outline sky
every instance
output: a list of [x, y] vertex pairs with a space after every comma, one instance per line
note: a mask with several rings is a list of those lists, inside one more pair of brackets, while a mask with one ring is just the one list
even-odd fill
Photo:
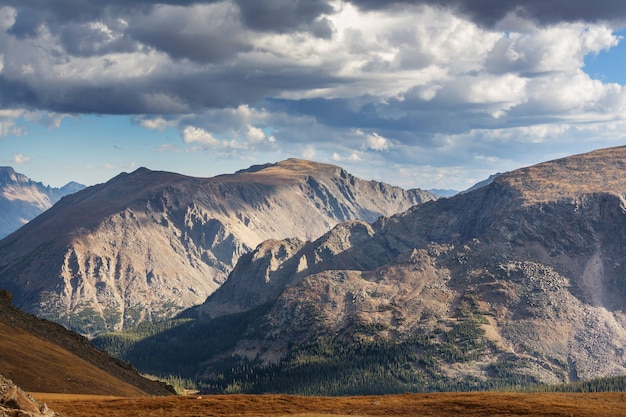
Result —
[[355, 175], [408, 188], [464, 190], [492, 174], [595, 149], [626, 144], [626, 4], [621, 0], [350, 0], [0, 0], [0, 165], [7, 165], [37, 181], [57, 187], [74, 180], [90, 186], [141, 167], [203, 177], [232, 172], [254, 165], [296, 157], [339, 165]]

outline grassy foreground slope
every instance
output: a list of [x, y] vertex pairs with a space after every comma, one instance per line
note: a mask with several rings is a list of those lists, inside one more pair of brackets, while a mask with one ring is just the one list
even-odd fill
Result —
[[9, 293], [0, 292], [0, 372], [25, 391], [60, 393], [108, 395], [131, 397], [139, 397], [151, 395], [167, 395], [172, 393], [164, 384], [148, 380], [142, 377], [130, 366], [93, 348], [87, 339], [69, 331], [59, 325], [38, 319], [11, 306]]
[[540, 416], [614, 417], [626, 416], [626, 393], [578, 394], [556, 394], [552, 393], [530, 394], [508, 393], [450, 393], [344, 397], [304, 397], [281, 395], [225, 395], [193, 397], [176, 397], [100, 399], [89, 397], [37, 395], [52, 408], [63, 415], [77, 417], [88, 416], [92, 417], [175, 416], [185, 417], [200, 416], [226, 417], [231, 416], [298, 416], [302, 417], [343, 416], [393, 416], [397, 417], [432, 416]]

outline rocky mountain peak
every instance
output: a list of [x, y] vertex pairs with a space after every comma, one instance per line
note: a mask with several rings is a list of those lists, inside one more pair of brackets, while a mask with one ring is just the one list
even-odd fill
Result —
[[16, 230], [49, 208], [63, 197], [84, 188], [84, 186], [77, 183], [69, 184], [61, 188], [45, 186], [40, 182], [36, 182], [24, 175], [16, 172], [12, 167], [0, 167], [0, 239]]
[[16, 173], [12, 167], [6, 166], [0, 166], [0, 182], [4, 183], [5, 182], [27, 182], [30, 180], [25, 175]]

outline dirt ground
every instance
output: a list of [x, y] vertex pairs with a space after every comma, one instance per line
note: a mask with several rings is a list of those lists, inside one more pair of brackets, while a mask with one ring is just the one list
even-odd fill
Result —
[[449, 393], [346, 397], [305, 397], [281, 395], [230, 395], [182, 396], [139, 398], [106, 397], [77, 395], [33, 393], [35, 397], [47, 403], [50, 408], [66, 417], [90, 417], [175, 416], [179, 417], [274, 416], [314, 417], [331, 416], [395, 416], [399, 417], [434, 416], [540, 416], [613, 417], [626, 416], [626, 393], [595, 393], [591, 394], [551, 393], [532, 394], [479, 392], [481, 393]]

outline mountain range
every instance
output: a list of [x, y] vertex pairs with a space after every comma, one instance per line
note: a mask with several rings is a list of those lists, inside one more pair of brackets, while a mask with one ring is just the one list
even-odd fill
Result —
[[[226, 282], [201, 305], [185, 313], [176, 323], [117, 351], [119, 355], [140, 368], [163, 374], [181, 372], [209, 391], [244, 392], [282, 392], [325, 394], [381, 393], [449, 389], [465, 390], [575, 381], [626, 373], [626, 147], [617, 147], [542, 163], [496, 176], [485, 186], [449, 198], [426, 202], [370, 223], [360, 220], [342, 222], [314, 241], [296, 238], [267, 240], [240, 258]], [[115, 334], [95, 341], [104, 347], [115, 345]]]
[[267, 239], [282, 239], [290, 237], [304, 241], [314, 240], [340, 222], [355, 219], [371, 222], [382, 216], [389, 216], [438, 197], [421, 190], [406, 190], [383, 183], [356, 178], [340, 167], [294, 159], [277, 163], [255, 166], [237, 173], [209, 178], [197, 178], [142, 168], [130, 173], [123, 173], [105, 183], [90, 187], [68, 196], [0, 242], [0, 287], [10, 290], [17, 307], [85, 334], [131, 328], [143, 322], [156, 322], [173, 316], [189, 307], [200, 304], [224, 282], [239, 258]]
[[24, 175], [16, 172], [10, 167], [0, 167], [0, 239], [8, 235], [49, 208], [63, 197], [85, 188], [82, 184], [71, 182], [60, 188], [46, 186], [39, 182], [35, 182]]

